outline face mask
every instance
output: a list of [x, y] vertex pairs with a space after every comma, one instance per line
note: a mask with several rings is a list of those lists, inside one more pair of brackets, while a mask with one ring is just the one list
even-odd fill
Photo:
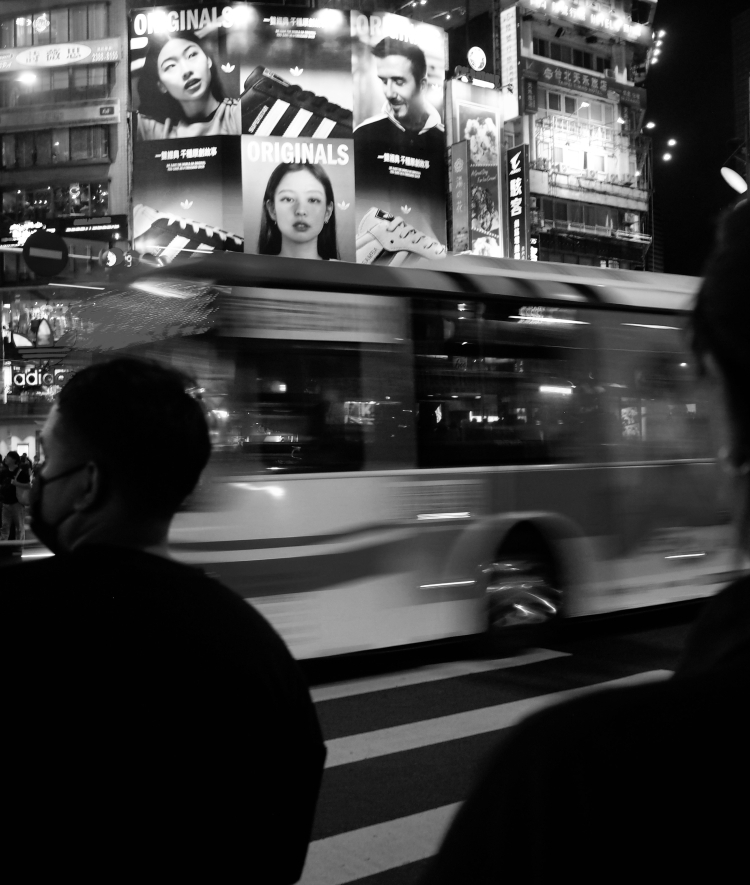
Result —
[[42, 494], [45, 486], [74, 474], [85, 468], [87, 464], [83, 464], [59, 473], [52, 477], [47, 477], [42, 474], [37, 476], [32, 487], [32, 499], [30, 507], [31, 519], [31, 529], [42, 543], [55, 553], [61, 551], [58, 539], [58, 531], [61, 525], [75, 513], [74, 507], [65, 513], [54, 523], [46, 521], [42, 514]]

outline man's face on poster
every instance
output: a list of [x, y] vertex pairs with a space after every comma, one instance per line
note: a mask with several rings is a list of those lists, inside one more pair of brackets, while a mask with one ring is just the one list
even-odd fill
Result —
[[417, 82], [413, 73], [411, 61], [402, 55], [390, 55], [383, 58], [376, 58], [377, 75], [382, 85], [386, 99], [390, 106], [393, 116], [403, 125], [409, 121], [415, 121], [421, 117], [423, 113], [422, 91], [426, 83], [426, 79]]

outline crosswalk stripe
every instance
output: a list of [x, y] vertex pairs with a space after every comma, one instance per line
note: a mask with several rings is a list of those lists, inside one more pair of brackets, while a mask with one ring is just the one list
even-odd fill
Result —
[[304, 871], [299, 885], [340, 885], [433, 856], [461, 803], [456, 803], [315, 841], [311, 843]]
[[504, 729], [514, 725], [521, 718], [546, 706], [606, 688], [623, 687], [661, 680], [671, 675], [671, 670], [656, 670], [569, 690], [561, 691], [498, 705], [377, 730], [326, 741], [327, 751], [326, 768], [330, 768], [449, 741]]
[[398, 672], [376, 677], [367, 677], [318, 687], [311, 690], [312, 701], [319, 702], [342, 698], [366, 693], [448, 679], [500, 669], [512, 668], [562, 657], [569, 656], [569, 653], [546, 649], [530, 649], [522, 654], [512, 657], [482, 661], [460, 661], [443, 664], [429, 665], [418, 669]]

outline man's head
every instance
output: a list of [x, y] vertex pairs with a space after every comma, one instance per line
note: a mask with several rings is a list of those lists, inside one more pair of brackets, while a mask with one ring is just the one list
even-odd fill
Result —
[[422, 120], [425, 113], [423, 93], [427, 83], [426, 77], [427, 69], [425, 55], [419, 47], [405, 41], [387, 38], [380, 41], [371, 51], [376, 60], [377, 74], [394, 117], [406, 128], [415, 128]]
[[16, 451], [9, 451], [5, 457], [3, 462], [9, 471], [15, 471], [18, 467], [20, 463], [20, 457]]
[[[119, 358], [81, 370], [68, 381], [48, 417], [41, 435], [46, 458], [42, 474], [37, 480], [32, 511], [32, 529], [53, 550], [70, 550], [88, 537], [115, 543], [129, 537], [131, 546], [151, 546], [163, 542], [172, 516], [195, 486], [211, 452], [207, 424], [200, 404], [187, 392], [193, 383], [181, 374], [151, 362], [129, 358]], [[167, 468], [133, 457], [133, 453], [143, 448], [145, 439], [157, 440], [171, 451]]]

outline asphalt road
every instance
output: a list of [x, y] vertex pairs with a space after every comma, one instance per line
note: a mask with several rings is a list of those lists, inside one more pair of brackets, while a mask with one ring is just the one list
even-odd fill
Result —
[[442, 835], [488, 754], [512, 725], [537, 707], [597, 687], [666, 678], [673, 669], [700, 605], [691, 604], [672, 609], [570, 625], [533, 647], [489, 649], [473, 641], [304, 664], [329, 751], [303, 885], [414, 885], [437, 848]]

